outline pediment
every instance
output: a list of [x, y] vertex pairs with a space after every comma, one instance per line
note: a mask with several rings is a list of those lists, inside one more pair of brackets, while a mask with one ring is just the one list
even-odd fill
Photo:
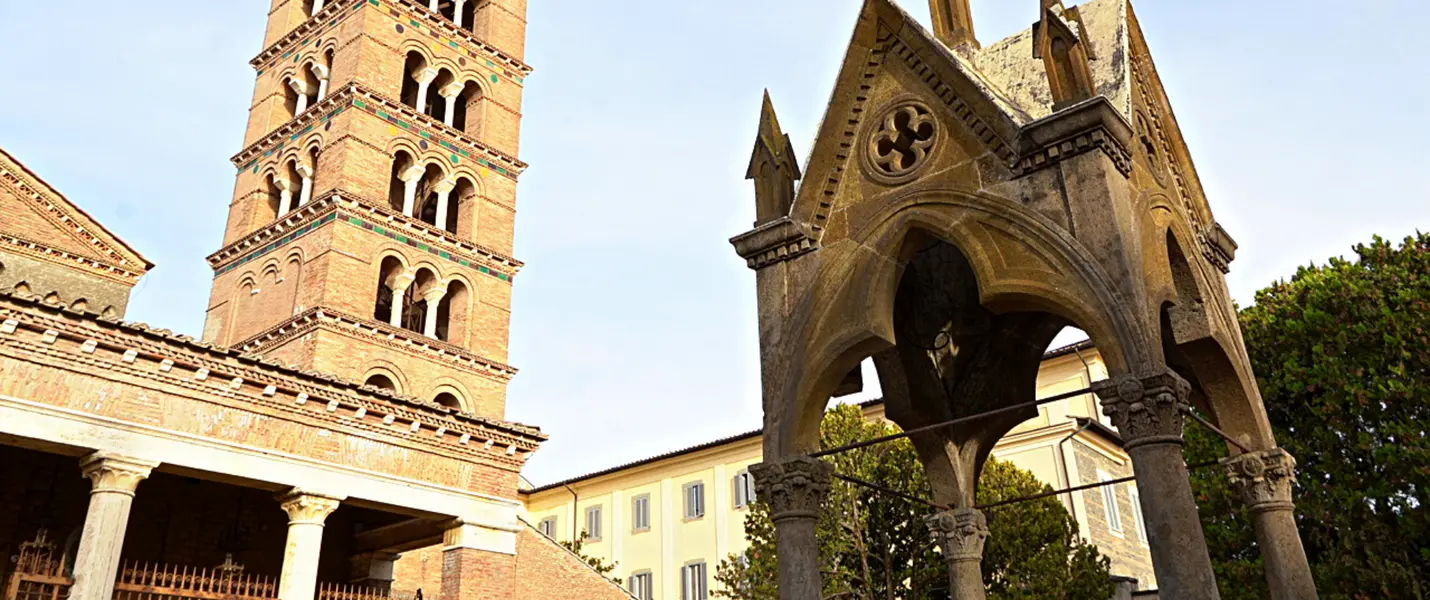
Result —
[[889, 0], [866, 0], [850, 43], [807, 165], [791, 214], [796, 221], [809, 224], [816, 237], [823, 237], [832, 212], [837, 210], [841, 189], [852, 175], [864, 171], [859, 164], [869, 143], [868, 132], [874, 121], [890, 118], [890, 110], [898, 110], [898, 103], [907, 98], [936, 115], [942, 129], [958, 131], [957, 144], [977, 146], [962, 149], [971, 156], [989, 155], [1008, 166], [1015, 160], [1019, 128], [1034, 119], [1003, 95], [967, 58], [944, 45], [912, 17]]
[[136, 251], [7, 152], [0, 148], [0, 213], [6, 216], [0, 223], [0, 235], [41, 257], [59, 253], [108, 266], [136, 278], [154, 266]]

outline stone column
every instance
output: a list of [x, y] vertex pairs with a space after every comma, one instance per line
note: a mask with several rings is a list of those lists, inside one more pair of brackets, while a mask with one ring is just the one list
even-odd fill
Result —
[[1273, 600], [1309, 599], [1318, 597], [1308, 560], [1295, 523], [1292, 490], [1295, 478], [1295, 459], [1287, 452], [1279, 447], [1222, 459], [1232, 486], [1246, 506], [1251, 516]]
[[276, 497], [289, 518], [288, 532], [278, 590], [278, 600], [313, 600], [315, 596], [320, 552], [325, 519], [339, 506], [340, 498], [310, 493], [295, 488]]
[[450, 194], [453, 190], [455, 186], [455, 182], [449, 179], [441, 181], [435, 185], [433, 189], [437, 195], [434, 225], [439, 229], [446, 230], [446, 225], [448, 218], [449, 202]]
[[434, 12], [439, 12], [439, 0], [430, 0], [429, 9]]
[[833, 471], [832, 465], [807, 456], [798, 456], [777, 461], [751, 465], [750, 470], [755, 479], [757, 495], [769, 502], [775, 527], [778, 560], [780, 600], [822, 600], [822, 580], [819, 568], [819, 546], [815, 534], [816, 524], [821, 504], [828, 494]]
[[306, 110], [308, 103], [308, 95], [309, 93], [308, 86], [304, 80], [295, 78], [289, 80], [289, 85], [298, 95], [293, 115], [294, 118]]
[[414, 216], [417, 187], [425, 171], [420, 165], [415, 165], [399, 174], [399, 179], [404, 182], [404, 192], [402, 213], [406, 216]]
[[981, 511], [971, 508], [958, 508], [925, 517], [925, 522], [934, 536], [949, 566], [950, 587], [952, 600], [983, 600], [987, 597], [981, 569], [981, 564], [985, 543], [989, 533], [985, 517]]
[[313, 186], [314, 167], [307, 165], [299, 165], [296, 169], [301, 178], [300, 192], [297, 206], [301, 207], [307, 204], [311, 197]]
[[423, 298], [427, 303], [424, 322], [423, 335], [436, 339], [437, 337], [438, 313], [437, 308], [440, 302], [445, 296], [447, 292], [447, 287], [438, 285], [426, 290], [423, 294]]
[[111, 600], [120, 560], [131, 507], [137, 485], [148, 476], [159, 463], [139, 460], [114, 454], [96, 452], [83, 458], [80, 463], [83, 475], [92, 481], [91, 495], [74, 563], [74, 583], [69, 596], [72, 600]]
[[1123, 376], [1094, 384], [1094, 391], [1102, 401], [1104, 413], [1110, 417], [1124, 440], [1124, 447], [1131, 457], [1139, 491], [1155, 572], [1163, 600], [1215, 600], [1219, 595], [1182, 452], [1184, 416], [1182, 409], [1188, 402], [1190, 384], [1170, 370], [1165, 370], [1138, 376]]
[[463, 27], [463, 11], [465, 0], [455, 0], [454, 9], [454, 19], [453, 19], [455, 26], [459, 29]]
[[390, 592], [392, 582], [394, 578], [394, 566], [400, 555], [396, 553], [381, 551], [374, 551], [350, 556], [350, 571], [352, 575], [351, 583], [357, 584]]
[[404, 274], [397, 277], [393, 285], [393, 294], [392, 307], [389, 322], [392, 326], [402, 328], [403, 310], [403, 302], [405, 294], [407, 290], [415, 279], [414, 275]]
[[319, 83], [317, 94], [317, 99], [320, 100], [325, 97], [328, 89], [330, 72], [327, 66], [315, 63], [312, 67], [312, 70]]
[[314, 2], [310, 16], [315, 15], [321, 11], [324, 6], [324, 0], [314, 0]]
[[417, 111], [424, 114], [428, 114], [426, 108], [426, 99], [430, 85], [440, 72], [431, 68], [424, 68], [412, 74], [418, 85], [416, 104]]
[[280, 192], [278, 211], [277, 218], [282, 218], [287, 215], [292, 207], [292, 182], [285, 178], [277, 178], [274, 183]]
[[439, 91], [439, 95], [445, 99], [446, 105], [443, 121], [445, 125], [452, 127], [454, 122], [454, 116], [457, 103], [458, 97], [464, 87], [464, 83], [455, 81], [442, 87]]

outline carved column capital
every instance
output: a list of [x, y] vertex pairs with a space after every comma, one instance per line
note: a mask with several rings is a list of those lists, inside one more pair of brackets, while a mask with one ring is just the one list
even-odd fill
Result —
[[325, 520], [333, 511], [337, 509], [342, 498], [306, 492], [295, 488], [277, 496], [280, 506], [288, 515], [290, 525], [303, 524], [314, 524], [322, 526]]
[[766, 462], [750, 466], [749, 470], [754, 477], [758, 497], [768, 500], [772, 510], [772, 519], [776, 522], [788, 519], [813, 519], [817, 517], [820, 505], [829, 492], [834, 467], [822, 461], [804, 455], [775, 462]]
[[1233, 489], [1251, 512], [1294, 509], [1292, 497], [1292, 487], [1294, 483], [1296, 460], [1287, 452], [1279, 447], [1267, 450], [1244, 453], [1221, 461], [1226, 470]]
[[925, 523], [939, 545], [947, 561], [953, 562], [982, 560], [986, 540], [989, 534], [985, 516], [981, 511], [971, 508], [959, 508], [938, 513], [924, 517]]
[[1102, 401], [1104, 414], [1110, 418], [1124, 440], [1126, 449], [1130, 450], [1138, 446], [1152, 444], [1182, 444], [1185, 417], [1181, 410], [1187, 405], [1192, 386], [1184, 379], [1169, 369], [1156, 373], [1138, 376], [1123, 376], [1094, 384], [1093, 390]]
[[96, 452], [81, 459], [80, 465], [83, 475], [92, 481], [91, 493], [119, 493], [133, 496], [138, 484], [149, 476], [154, 468], [161, 464], [154, 461], [146, 461], [104, 452]]

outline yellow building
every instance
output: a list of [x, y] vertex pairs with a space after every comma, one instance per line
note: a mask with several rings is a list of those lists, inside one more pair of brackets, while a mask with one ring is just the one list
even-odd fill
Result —
[[[756, 430], [574, 478], [524, 490], [525, 518], [553, 539], [565, 542], [585, 533], [585, 553], [618, 564], [613, 575], [622, 579], [639, 600], [682, 600], [686, 581], [698, 581], [697, 589], [714, 589], [714, 573], [721, 560], [748, 547], [742, 527], [753, 488], [746, 469], [762, 460], [762, 433]], [[1039, 415], [1014, 429], [995, 447], [994, 456], [1029, 471], [1056, 489], [1130, 476], [1133, 469], [1116, 433], [1101, 415], [1099, 403], [1091, 393], [1040, 406]], [[1138, 579], [1141, 588], [1156, 588], [1135, 487], [1128, 483], [1065, 494], [1060, 497], [1078, 522], [1080, 534], [1111, 559], [1113, 574]], [[1085, 342], [1047, 352], [1037, 381], [1041, 398], [1086, 388], [1107, 374], [1097, 350]], [[875, 399], [862, 405], [869, 418], [883, 418], [883, 402]]]

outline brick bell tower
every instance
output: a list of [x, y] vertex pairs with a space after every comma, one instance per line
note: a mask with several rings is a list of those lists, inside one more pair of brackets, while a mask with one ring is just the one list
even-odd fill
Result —
[[507, 365], [511, 288], [521, 263], [512, 257], [517, 178], [527, 165], [517, 159], [523, 83], [531, 68], [524, 61], [526, 0], [273, 0], [262, 52], [251, 61], [257, 80], [243, 149], [232, 159], [238, 171], [222, 249], [208, 257], [215, 274], [203, 337], [206, 341], [498, 419], [504, 416], [505, 388], [516, 370]]

